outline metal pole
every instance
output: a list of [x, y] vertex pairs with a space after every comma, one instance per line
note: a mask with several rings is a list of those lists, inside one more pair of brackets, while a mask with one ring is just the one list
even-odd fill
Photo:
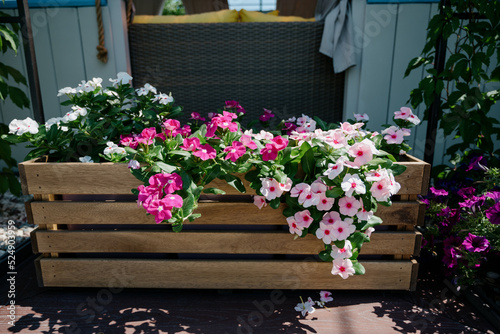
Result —
[[[436, 140], [438, 122], [441, 115], [440, 104], [441, 106], [441, 96], [436, 94], [435, 93], [433, 102], [429, 107], [425, 149], [424, 154], [424, 161], [428, 163], [433, 164]], [[434, 66], [438, 74], [442, 72], [445, 64], [447, 40], [441, 35], [436, 42], [436, 50]], [[447, 4], [447, 0], [440, 0], [440, 14], [444, 14], [444, 8]]]
[[44, 123], [45, 121], [38, 73], [35, 50], [34, 46], [29, 9], [28, 4], [28, 0], [17, 0], [17, 6], [18, 6], [21, 29], [27, 73], [28, 83], [35, 120], [40, 123]]

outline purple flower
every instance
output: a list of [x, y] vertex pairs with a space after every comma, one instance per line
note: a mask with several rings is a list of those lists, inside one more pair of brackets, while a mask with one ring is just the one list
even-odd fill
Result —
[[484, 237], [474, 235], [470, 233], [469, 234], [465, 239], [462, 244], [462, 245], [465, 249], [466, 250], [470, 252], [481, 252], [486, 251], [489, 247], [489, 241]]
[[448, 196], [448, 192], [446, 190], [442, 189], [437, 189], [433, 187], [430, 187], [430, 192], [435, 196]]
[[500, 202], [500, 192], [498, 191], [491, 191], [493, 192], [489, 192], [485, 194], [488, 197], [494, 200], [496, 204], [497, 203]]
[[479, 196], [481, 197], [473, 196], [471, 197], [473, 198], [468, 199], [463, 202], [460, 202], [458, 203], [461, 208], [472, 208], [477, 205], [477, 206], [481, 206], [483, 205], [485, 200], [485, 196]]
[[448, 268], [452, 268], [457, 265], [458, 261], [457, 260], [457, 252], [455, 248], [454, 248], [449, 247], [444, 249], [444, 255], [442, 259], [442, 261], [445, 265]]
[[456, 193], [460, 196], [465, 199], [468, 198], [474, 194], [476, 190], [472, 187], [464, 187], [466, 188], [462, 188]]
[[449, 236], [449, 237], [443, 240], [444, 248], [450, 248], [459, 247], [462, 245], [463, 241], [464, 240], [457, 236]]
[[485, 170], [485, 166], [481, 164], [481, 163], [484, 158], [483, 156], [477, 156], [473, 158], [466, 169], [466, 171], [475, 170]]
[[486, 216], [491, 223], [494, 224], [500, 224], [500, 202], [497, 202], [495, 205], [486, 210], [485, 209]]

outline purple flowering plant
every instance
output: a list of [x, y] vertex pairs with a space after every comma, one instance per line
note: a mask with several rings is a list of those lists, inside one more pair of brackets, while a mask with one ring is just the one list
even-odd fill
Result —
[[486, 167], [486, 158], [475, 156], [454, 169], [453, 173], [447, 173], [447, 178], [435, 179], [436, 187], [431, 187], [428, 196], [421, 198], [421, 202], [427, 205], [425, 226], [422, 230], [424, 236], [423, 248], [441, 260], [446, 275], [459, 285], [470, 285], [474, 284], [481, 272], [492, 266], [500, 250], [500, 170], [496, 167]]

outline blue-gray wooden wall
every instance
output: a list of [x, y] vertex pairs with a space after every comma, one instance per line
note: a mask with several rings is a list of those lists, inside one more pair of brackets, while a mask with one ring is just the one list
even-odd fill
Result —
[[[404, 72], [409, 61], [420, 54], [425, 42], [427, 25], [430, 19], [437, 11], [437, 4], [420, 3], [390, 4], [366, 4], [366, 0], [352, 0], [354, 28], [354, 46], [359, 65], [347, 70], [344, 109], [344, 119], [351, 118], [353, 113], [368, 113], [371, 119], [369, 125], [372, 130], [380, 129], [381, 125], [390, 122], [394, 111], [406, 105], [410, 92], [426, 74], [422, 70], [413, 72], [409, 77], [403, 79]], [[58, 89], [68, 86], [74, 87], [82, 80], [89, 80], [95, 77], [101, 77], [106, 80], [115, 76], [117, 72], [129, 70], [129, 66], [125, 19], [124, 2], [120, 0], [108, 0], [108, 6], [103, 7], [106, 46], [109, 51], [109, 62], [103, 65], [96, 57], [98, 38], [95, 7], [31, 9], [31, 13], [37, 59], [39, 68], [44, 110], [47, 118], [60, 116], [69, 108], [59, 106], [60, 100], [57, 96]], [[6, 123], [15, 118], [32, 117], [32, 111], [20, 110], [8, 101], [0, 104], [0, 121]], [[409, 143], [414, 149], [411, 153], [419, 158], [423, 157], [426, 127], [425, 123], [415, 129], [414, 134], [409, 138]], [[448, 158], [444, 156], [445, 147], [450, 146], [454, 139], [444, 137], [441, 131], [437, 137], [435, 157], [435, 164], [446, 163]], [[2, 56], [2, 61], [25, 72], [24, 58], [21, 50], [16, 58], [11, 54]], [[22, 160], [27, 150], [17, 147], [15, 156], [18, 160]], [[421, 119], [424, 111], [420, 108], [415, 111]], [[495, 114], [500, 115], [500, 104], [495, 107]], [[491, 84], [489, 88], [499, 87]]]

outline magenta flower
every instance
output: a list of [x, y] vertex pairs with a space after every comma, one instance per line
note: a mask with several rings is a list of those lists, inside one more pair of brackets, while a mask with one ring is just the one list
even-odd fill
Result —
[[474, 194], [476, 190], [472, 187], [464, 187], [466, 188], [461, 188], [457, 193], [458, 195], [465, 199], [468, 198]]
[[268, 161], [272, 160], [273, 161], [277, 158], [278, 152], [278, 150], [274, 144], [272, 144], [268, 143], [260, 152], [262, 155], [262, 160], [264, 161]]
[[193, 152], [193, 156], [194, 155], [205, 161], [206, 160], [213, 159], [215, 158], [217, 153], [215, 149], [208, 144], [204, 144], [204, 145], [199, 146], [196, 151]]
[[172, 212], [171, 214], [172, 207], [168, 205], [168, 201], [164, 199], [160, 199], [162, 200], [156, 200], [152, 201], [146, 209], [148, 213], [154, 216], [155, 218], [156, 223], [160, 223], [171, 218], [172, 218]]
[[180, 122], [177, 120], [171, 119], [167, 119], [167, 120], [163, 122], [163, 126], [167, 132], [167, 133], [171, 133], [180, 128]]
[[205, 121], [205, 118], [201, 117], [201, 115], [200, 114], [196, 112], [192, 112], [191, 115], [190, 119], [196, 120]]
[[131, 147], [132, 149], [136, 149], [138, 145], [138, 143], [135, 138], [135, 137], [131, 135], [123, 136], [125, 135], [120, 135], [120, 144], [123, 146]]
[[230, 161], [236, 162], [238, 158], [242, 156], [246, 153], [246, 149], [244, 145], [240, 142], [236, 141], [233, 141], [232, 146], [229, 146], [224, 149], [224, 152], [228, 152], [226, 156], [225, 160], [230, 159], [232, 160]]
[[235, 109], [240, 113], [244, 113], [246, 112], [244, 108], [240, 105], [238, 101], [230, 100], [229, 101], [225, 101], [226, 107], [226, 108], [231, 109]]
[[270, 109], [263, 108], [264, 112], [259, 118], [260, 121], [264, 122], [268, 121], [275, 116]]
[[430, 191], [434, 196], [448, 196], [448, 192], [446, 190], [442, 189], [437, 189], [433, 187], [429, 187]]
[[466, 171], [475, 170], [484, 170], [485, 167], [480, 163], [483, 161], [484, 157], [482, 156], [477, 156], [473, 158], [466, 169]]
[[166, 173], [160, 173], [154, 175], [150, 177], [148, 181], [150, 186], [160, 190], [164, 190], [166, 194], [170, 194], [178, 190], [182, 190], [182, 179], [179, 174], [173, 173], [172, 174]]
[[491, 223], [497, 225], [495, 224], [500, 224], [500, 202], [497, 202], [495, 205], [486, 210], [485, 209], [486, 216]]
[[240, 139], [241, 143], [245, 146], [252, 150], [257, 149], [257, 146], [255, 142], [253, 141], [252, 140], [250, 135], [242, 135]]
[[157, 188], [148, 186], [140, 185], [137, 189], [139, 190], [138, 201], [137, 200], [138, 206], [139, 206], [143, 205], [146, 209], [147, 205], [148, 204], [144, 205], [145, 202], [146, 204], [148, 200], [154, 199], [158, 199], [160, 195], [160, 191]]
[[272, 141], [279, 152], [280, 151], [284, 149], [288, 146], [289, 141], [286, 139], [280, 136], [277, 136], [273, 138]]
[[486, 193], [486, 196], [494, 200], [496, 204], [497, 203], [500, 202], [500, 192], [498, 191], [494, 191]]
[[169, 207], [182, 208], [183, 202], [183, 200], [181, 196], [174, 194], [169, 194], [164, 198], [161, 200]]
[[470, 233], [468, 235], [463, 242], [462, 245], [465, 249], [466, 250], [470, 252], [481, 252], [486, 251], [489, 247], [489, 241], [484, 237], [474, 235]]
[[291, 134], [291, 132], [295, 130], [297, 127], [296, 125], [290, 122], [285, 122], [284, 126], [282, 130], [287, 132], [287, 134]]
[[193, 138], [185, 138], [183, 141], [183, 146], [179, 146], [184, 150], [189, 151], [194, 151], [199, 148], [199, 147], [201, 144], [199, 138], [195, 137]]
[[137, 142], [147, 145], [149, 145], [153, 144], [153, 141], [156, 136], [156, 130], [154, 127], [150, 127], [143, 130], [140, 135], [137, 139]]

